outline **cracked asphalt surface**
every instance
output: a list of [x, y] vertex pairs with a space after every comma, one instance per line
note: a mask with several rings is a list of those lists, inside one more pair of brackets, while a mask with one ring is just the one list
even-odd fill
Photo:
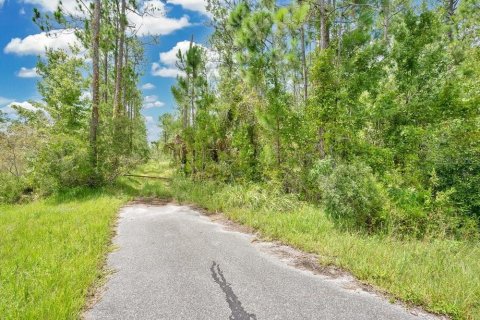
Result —
[[293, 268], [278, 258], [261, 250], [251, 243], [253, 236], [225, 229], [222, 225], [213, 222], [198, 212], [187, 207], [174, 205], [154, 206], [136, 204], [121, 209], [118, 228], [114, 243], [118, 248], [108, 256], [108, 267], [115, 271], [108, 281], [100, 298], [93, 307], [84, 314], [85, 319], [203, 319], [207, 320], [222, 319], [238, 320], [259, 319], [283, 319], [287, 320], [306, 319], [389, 319], [433, 319], [427, 314], [414, 315], [400, 305], [389, 303], [386, 299], [359, 289], [347, 289], [338, 281]]

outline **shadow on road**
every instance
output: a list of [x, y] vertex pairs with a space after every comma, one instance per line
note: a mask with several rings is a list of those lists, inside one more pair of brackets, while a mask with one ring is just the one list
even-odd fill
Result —
[[238, 298], [233, 291], [231, 284], [227, 282], [218, 264], [214, 260], [210, 269], [211, 271], [212, 277], [226, 295], [226, 300], [232, 313], [229, 317], [229, 320], [255, 320], [257, 319], [255, 314], [250, 314], [246, 312]]

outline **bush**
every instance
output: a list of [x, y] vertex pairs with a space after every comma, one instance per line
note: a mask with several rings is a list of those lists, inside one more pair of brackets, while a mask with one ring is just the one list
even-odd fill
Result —
[[435, 186], [437, 191], [447, 192], [449, 190], [453, 190], [450, 197], [455, 206], [466, 216], [475, 219], [480, 223], [480, 119], [476, 122], [470, 123], [463, 121], [452, 121], [443, 125], [447, 128], [442, 127], [442, 133], [439, 138], [434, 141], [436, 149], [433, 157], [438, 177], [438, 184]]
[[332, 218], [336, 225], [346, 229], [372, 232], [379, 229], [386, 224], [386, 207], [388, 204], [388, 199], [382, 187], [373, 174], [370, 168], [363, 163], [359, 162], [355, 162], [351, 164], [341, 164], [340, 165], [328, 167], [333, 164], [331, 160], [325, 160], [318, 166], [321, 174], [318, 177], [322, 195], [322, 199], [325, 206], [325, 212]]
[[0, 203], [13, 203], [21, 200], [23, 192], [25, 189], [25, 184], [23, 179], [16, 177], [11, 174], [7, 173], [0, 173]]
[[391, 228], [390, 232], [396, 236], [405, 237], [421, 238], [426, 234], [429, 221], [428, 209], [425, 203], [431, 196], [431, 191], [423, 189], [421, 185], [412, 186], [406, 183], [404, 178], [404, 174], [399, 170], [392, 170], [382, 176], [382, 181], [387, 191], [388, 196], [392, 205], [391, 211], [389, 217]]
[[41, 147], [38, 156], [34, 159], [32, 165], [36, 183], [42, 193], [50, 193], [65, 188], [84, 186], [88, 184], [91, 173], [91, 168], [89, 160], [88, 144], [74, 137], [59, 134], [53, 137]]

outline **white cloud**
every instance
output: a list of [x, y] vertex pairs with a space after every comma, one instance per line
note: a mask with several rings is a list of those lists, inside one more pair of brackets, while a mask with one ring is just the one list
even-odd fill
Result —
[[9, 103], [6, 107], [2, 108], [2, 111], [7, 114], [14, 114], [17, 112], [16, 111], [13, 107], [13, 106], [17, 106], [30, 111], [35, 111], [40, 110], [34, 106], [30, 103], [26, 101], [20, 102], [12, 101], [14, 102]]
[[0, 0], [0, 9], [3, 5], [4, 3], [4, 0]]
[[155, 89], [155, 85], [154, 85], [151, 83], [146, 83], [144, 84], [143, 84], [141, 88], [144, 90], [148, 90]]
[[163, 107], [165, 105], [163, 102], [159, 101], [157, 96], [155, 95], [147, 95], [146, 97], [145, 95], [143, 107], [146, 109], [157, 108]]
[[177, 58], [176, 56], [179, 50], [183, 53], [184, 53], [189, 49], [190, 45], [190, 41], [186, 40], [178, 42], [173, 48], [166, 52], [161, 52], [159, 55], [160, 62], [164, 64], [165, 65], [171, 66], [175, 66], [176, 60], [177, 62]]
[[165, 9], [165, 3], [160, 0], [145, 0], [140, 7], [140, 8], [142, 12], [146, 12], [151, 15], [158, 14], [165, 14], [166, 10]]
[[163, 35], [167, 35], [173, 32], [181, 29], [190, 25], [189, 21], [188, 16], [184, 16], [179, 19], [169, 18], [163, 15], [145, 15], [142, 17], [138, 15], [131, 13], [128, 17], [130, 24], [134, 26], [135, 32], [138, 36], [147, 36], [151, 35], [156, 36]]
[[147, 97], [146, 95], [144, 99], [146, 103], [150, 102], [153, 102], [157, 100], [159, 98], [155, 95], [147, 95]]
[[[159, 63], [156, 62], [152, 63], [151, 70], [151, 74], [155, 76], [164, 77], [171, 77], [175, 78], [177, 75], [184, 75], [176, 66], [177, 58], [177, 54], [179, 50], [184, 54], [188, 50], [190, 46], [190, 41], [185, 40], [179, 42], [173, 47], [169, 50], [165, 52], [161, 52], [159, 55]], [[194, 42], [193, 45], [198, 46], [204, 49], [206, 53], [207, 62], [206, 67], [208, 72], [210, 76], [214, 76], [218, 73], [217, 68], [218, 55], [213, 51], [200, 44]]]
[[156, 102], [145, 103], [144, 106], [145, 109], [159, 108], [164, 106], [165, 104], [163, 102], [159, 101], [154, 101]]
[[[190, 26], [189, 18], [185, 15], [180, 18], [170, 18], [166, 16], [167, 10], [161, 0], [144, 0], [140, 6], [140, 14], [135, 13], [131, 10], [127, 10], [127, 17], [129, 21], [128, 25], [132, 27], [131, 32], [141, 36], [147, 36], [152, 35], [156, 36], [169, 34], [185, 27]], [[60, 0], [20, 0], [21, 2], [31, 4], [37, 6], [44, 11], [52, 12], [56, 10]], [[66, 12], [81, 17], [87, 14], [86, 10], [81, 11], [78, 7], [80, 3], [76, 0], [62, 0], [62, 9]], [[88, 8], [92, 1], [84, 0], [83, 2]]]
[[38, 109], [37, 107], [33, 106], [30, 102], [26, 101], [22, 101], [24, 102], [14, 102], [10, 103], [7, 107], [18, 106], [24, 109], [31, 111], [37, 111]]
[[17, 76], [21, 78], [34, 78], [39, 77], [38, 73], [37, 72], [37, 67], [31, 68], [20, 67], [22, 68], [18, 71]]
[[147, 132], [147, 137], [148, 141], [153, 141], [158, 140], [160, 133], [160, 129], [152, 116], [145, 116], [145, 120]]
[[155, 76], [170, 78], [176, 78], [177, 76], [178, 75], [183, 74], [175, 67], [163, 67], [157, 63], [154, 62], [152, 65], [151, 72], [152, 75]]
[[21, 15], [25, 15], [26, 13], [25, 9], [23, 7], [19, 10], [19, 14]]
[[189, 18], [185, 15], [179, 19], [175, 18], [170, 18], [166, 16], [167, 9], [165, 8], [165, 4], [159, 0], [146, 0], [140, 5], [139, 14], [129, 11], [127, 13], [127, 17], [129, 21], [129, 26], [133, 28], [133, 30], [129, 30], [139, 36], [145, 36], [154, 35], [152, 36], [166, 35], [190, 25]]
[[25, 37], [24, 39], [15, 38], [10, 41], [4, 49], [4, 53], [12, 53], [20, 56], [31, 55], [45, 55], [45, 48], [57, 50], [59, 49], [71, 52], [70, 46], [79, 46], [80, 44], [73, 31], [69, 29], [63, 30], [54, 30], [47, 33], [43, 32]]
[[183, 75], [178, 69], [175, 64], [177, 60], [176, 56], [179, 50], [183, 53], [187, 51], [190, 46], [190, 41], [185, 40], [179, 42], [173, 47], [168, 51], [159, 53], [159, 57], [160, 63], [154, 62], [151, 68], [151, 74], [155, 76], [164, 77], [169, 77], [174, 78], [178, 75]]
[[167, 0], [167, 3], [178, 5], [182, 6], [183, 9], [199, 12], [205, 15], [211, 16], [210, 15], [206, 8], [207, 2], [206, 0]]

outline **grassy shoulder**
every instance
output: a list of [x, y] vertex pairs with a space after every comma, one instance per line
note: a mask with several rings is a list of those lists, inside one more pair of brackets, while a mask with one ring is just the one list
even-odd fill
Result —
[[79, 317], [84, 306], [90, 289], [102, 275], [102, 267], [108, 251], [117, 212], [128, 198], [99, 191], [83, 191], [67, 195], [62, 195], [28, 204], [0, 206], [0, 310], [1, 318], [10, 319], [74, 319]]
[[[230, 219], [256, 229], [266, 238], [280, 241], [305, 251], [318, 254], [323, 264], [334, 264], [348, 270], [361, 280], [389, 293], [393, 296], [411, 304], [420, 305], [433, 312], [447, 314], [456, 319], [480, 319], [480, 243], [474, 242], [447, 240], [400, 240], [385, 236], [371, 236], [359, 233], [344, 232], [337, 229], [320, 208], [297, 200], [286, 195], [271, 193], [257, 185], [228, 185], [205, 181], [198, 182], [174, 176], [171, 182], [167, 184], [162, 181], [133, 179], [124, 182], [128, 185], [134, 185], [137, 190], [146, 190], [145, 194], [152, 196], [171, 197], [182, 203], [190, 203], [203, 207], [212, 212], [221, 212]], [[139, 169], [139, 173], [149, 173], [153, 175], [163, 175], [172, 173], [166, 164], [162, 163], [158, 166], [151, 164]]]

